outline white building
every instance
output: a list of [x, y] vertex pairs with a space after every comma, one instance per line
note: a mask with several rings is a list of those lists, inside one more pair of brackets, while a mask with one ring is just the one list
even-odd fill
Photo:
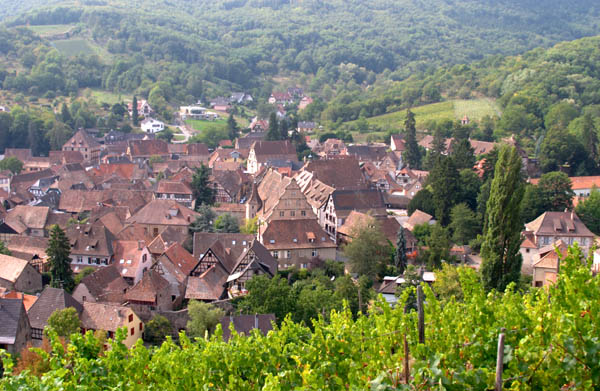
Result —
[[164, 123], [155, 119], [151, 118], [148, 118], [141, 122], [141, 128], [144, 132], [149, 133], [157, 133], [163, 131], [165, 127]]

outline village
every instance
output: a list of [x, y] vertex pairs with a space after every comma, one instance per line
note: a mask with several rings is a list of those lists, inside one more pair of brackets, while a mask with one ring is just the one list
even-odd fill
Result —
[[[159, 314], [170, 320], [174, 334], [186, 328], [188, 303], [192, 300], [215, 304], [228, 313], [220, 320], [224, 330], [231, 324], [241, 333], [256, 328], [267, 333], [276, 317], [272, 314], [232, 314], [228, 301], [248, 294], [245, 284], [255, 276], [273, 277], [283, 270], [313, 268], [324, 261], [337, 261], [351, 274], [343, 249], [360, 225], [374, 221], [392, 246], [402, 235], [409, 264], [415, 264], [425, 246], [412, 231], [436, 223], [433, 215], [418, 209], [408, 213], [410, 201], [427, 185], [428, 171], [409, 168], [405, 162], [406, 136], [395, 134], [385, 143], [354, 143], [331, 137], [321, 141], [313, 135], [318, 124], [300, 121], [295, 129], [311, 151], [301, 161], [291, 140], [267, 140], [269, 121], [255, 118], [234, 141], [223, 140], [214, 150], [201, 143], [168, 142], [157, 137], [165, 128], [165, 123], [154, 118], [149, 103], [141, 99], [134, 111], [141, 117], [141, 134], [111, 131], [102, 135], [81, 128], [58, 151], [51, 151], [47, 157], [33, 156], [31, 149], [6, 148], [4, 158], [22, 161], [22, 171], [16, 175], [7, 170], [0, 173], [0, 238], [10, 255], [0, 255], [0, 347], [16, 354], [29, 345], [40, 346], [48, 320], [54, 312], [71, 307], [77, 311], [82, 331], [104, 331], [110, 339], [121, 328], [128, 330], [124, 344], [130, 348], [144, 333], [146, 324]], [[597, 239], [573, 211], [547, 211], [523, 226], [521, 253], [523, 260], [522, 273], [531, 277], [531, 284], [537, 288], [556, 281], [560, 252], [565, 253], [575, 242], [587, 252]], [[64, 231], [70, 245], [70, 267], [74, 275], [82, 274], [72, 292], [49, 286], [49, 240], [55, 225]], [[232, 102], [252, 101], [252, 96], [242, 93], [210, 101], [210, 110], [198, 104], [181, 107], [178, 113], [180, 123], [190, 118], [211, 122], [229, 110]], [[199, 229], [208, 207], [199, 203], [198, 173], [206, 173], [200, 187], [210, 190], [212, 220], [227, 221], [237, 229]], [[484, 157], [502, 144], [520, 148], [513, 137], [498, 143], [468, 140], [478, 163], [471, 170], [483, 177]], [[285, 106], [295, 98], [303, 109], [313, 101], [295, 90], [272, 94], [268, 102], [278, 108], [276, 118], [285, 118]], [[397, 289], [405, 280], [403, 275], [392, 275], [375, 282], [374, 287], [389, 303], [395, 303]], [[478, 270], [481, 256], [466, 244], [451, 244], [450, 255], [463, 264]], [[576, 202], [585, 200], [600, 182], [600, 177], [571, 177]], [[419, 279], [428, 283], [435, 281], [435, 271], [416, 263]], [[424, 136], [418, 143], [426, 152], [433, 148], [433, 136]], [[521, 152], [524, 175], [536, 164]], [[455, 140], [445, 139], [445, 154], [451, 153]], [[600, 263], [600, 253], [594, 253], [594, 267]]]

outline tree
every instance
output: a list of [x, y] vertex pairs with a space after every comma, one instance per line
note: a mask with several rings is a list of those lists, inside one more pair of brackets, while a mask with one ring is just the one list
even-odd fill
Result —
[[249, 313], [253, 314], [262, 313], [273, 313], [280, 324], [288, 313], [293, 313], [296, 305], [296, 298], [288, 282], [279, 275], [270, 278], [264, 275], [254, 277], [246, 283], [248, 294], [243, 298], [238, 307], [242, 313]]
[[475, 160], [474, 150], [468, 138], [462, 138], [464, 139], [457, 140], [453, 143], [451, 157], [454, 161], [455, 166], [458, 170], [467, 169], [471, 169], [474, 167], [476, 159]]
[[403, 227], [400, 227], [398, 231], [397, 236], [396, 249], [394, 255], [394, 263], [398, 273], [402, 274], [406, 268], [407, 264], [406, 245], [406, 241]]
[[215, 220], [214, 224], [214, 228], [215, 232], [220, 233], [239, 233], [240, 231], [238, 220], [230, 214], [226, 213], [226, 214], [221, 215]]
[[431, 235], [427, 238], [426, 243], [428, 247], [427, 254], [427, 264], [429, 268], [440, 268], [442, 260], [448, 262], [450, 259], [450, 255], [451, 243], [448, 231], [439, 222], [431, 226]]
[[73, 126], [73, 120], [70, 112], [68, 107], [65, 102], [64, 104], [63, 102], [61, 109], [61, 117], [60, 117], [62, 122], [72, 128]]
[[53, 225], [51, 228], [48, 248], [46, 252], [48, 256], [50, 268], [51, 279], [50, 283], [52, 287], [65, 289], [66, 291], [71, 292], [74, 287], [73, 273], [70, 266], [71, 262], [70, 257], [70, 250], [71, 248], [69, 240], [64, 231], [57, 225]]
[[237, 123], [233, 115], [234, 114], [230, 114], [227, 121], [227, 127], [228, 135], [230, 140], [233, 141], [237, 138], [239, 132], [239, 128]]
[[167, 336], [171, 335], [172, 329], [171, 324], [168, 319], [161, 315], [156, 315], [145, 325], [143, 337], [144, 341], [150, 343], [154, 345], [159, 345], [166, 340]]
[[219, 324], [220, 320], [225, 314], [221, 309], [200, 301], [192, 300], [188, 306], [188, 313], [189, 319], [186, 325], [186, 329], [187, 335], [191, 338], [204, 338], [208, 332], [209, 335], [214, 332], [217, 324]]
[[575, 210], [577, 214], [581, 219], [586, 226], [596, 235], [600, 235], [600, 190], [594, 187], [591, 192], [589, 197], [584, 200], [579, 202]]
[[47, 323], [47, 328], [54, 330], [59, 336], [63, 337], [68, 339], [71, 334], [79, 333], [80, 329], [80, 320], [77, 311], [74, 307], [68, 307], [61, 310], [57, 310], [52, 313], [48, 319]]
[[254, 218], [245, 220], [244, 225], [240, 227], [240, 232], [246, 234], [256, 234], [258, 231], [258, 218], [256, 215]]
[[269, 117], [269, 124], [267, 133], [265, 137], [266, 140], [272, 140], [270, 141], [279, 140], [281, 135], [279, 131], [279, 126], [276, 113], [272, 112]]
[[444, 158], [438, 158], [428, 177], [428, 184], [430, 184], [433, 192], [433, 204], [435, 208], [435, 216], [438, 222], [445, 226], [450, 222], [450, 211], [456, 202], [459, 192], [459, 183], [460, 177], [452, 159]]
[[481, 254], [483, 260], [481, 266], [481, 274], [484, 287], [489, 290], [494, 289], [502, 292], [510, 282], [518, 282], [520, 278], [522, 259], [519, 252], [521, 241], [521, 234], [522, 224], [520, 214], [520, 204], [523, 196], [524, 188], [521, 173], [521, 160], [515, 148], [506, 146], [501, 149], [492, 182], [486, 209], [487, 218], [484, 230]]
[[469, 274], [473, 281], [475, 276], [475, 271], [467, 266], [454, 266], [446, 263], [442, 265], [441, 269], [436, 271], [436, 278], [433, 284], [433, 290], [438, 298], [443, 301], [447, 302], [453, 299], [457, 301], [462, 301], [464, 297], [464, 294], [461, 282], [461, 274]]
[[4, 158], [0, 162], [0, 170], [7, 170], [11, 171], [11, 173], [15, 175], [19, 174], [22, 170], [23, 166], [23, 162], [21, 161], [17, 158], [13, 156], [12, 156]]
[[139, 124], [139, 120], [138, 105], [138, 101], [136, 96], [134, 94], [133, 98], [132, 107], [132, 121], [133, 125], [137, 127]]
[[586, 113], [583, 117], [582, 132], [581, 136], [583, 140], [583, 144], [588, 153], [589, 157], [598, 165], [600, 162], [599, 147], [599, 143], [597, 130], [595, 125], [594, 120], [590, 114]]
[[8, 249], [3, 241], [0, 241], [0, 254], [9, 255], [9, 256], [12, 255], [11, 251]]
[[481, 187], [482, 185], [480, 177], [474, 172], [472, 168], [466, 168], [459, 171], [459, 188], [460, 188], [458, 200], [465, 202], [472, 210], [477, 210], [477, 199], [480, 193]]
[[196, 220], [190, 225], [189, 229], [191, 233], [200, 232], [214, 232], [214, 223], [216, 218], [216, 214], [209, 205], [203, 204], [196, 210], [201, 215], [196, 218]]
[[212, 205], [214, 202], [215, 191], [211, 184], [209, 180], [210, 173], [210, 169], [202, 163], [201, 166], [195, 169], [192, 179], [191, 188], [192, 186], [193, 195], [196, 201], [196, 205], [197, 209], [200, 205], [206, 204], [207, 205]]
[[556, 171], [565, 165], [574, 172], [580, 164], [585, 163], [588, 158], [586, 151], [577, 138], [563, 129], [555, 128], [549, 129], [541, 144], [539, 158], [540, 166], [544, 172]]
[[417, 192], [414, 196], [409, 203], [407, 210], [409, 217], [416, 210], [420, 210], [431, 215], [435, 215], [435, 210], [433, 198], [433, 194], [427, 188], [423, 188], [423, 189]]
[[542, 204], [543, 202], [542, 209], [545, 211], [562, 211], [572, 208], [572, 200], [575, 194], [572, 189], [572, 184], [567, 174], [560, 172], [549, 172], [541, 176], [537, 186], [539, 190]]
[[75, 275], [74, 280], [74, 285], [76, 286], [80, 283], [82, 279], [96, 271], [96, 269], [92, 267], [84, 267], [80, 272]]
[[359, 275], [365, 275], [373, 279], [389, 262], [391, 254], [388, 242], [375, 220], [371, 218], [353, 228], [351, 233], [352, 241], [343, 247], [343, 251], [348, 260], [351, 271]]
[[451, 222], [449, 226], [452, 232], [452, 241], [460, 245], [468, 244], [470, 240], [475, 238], [480, 228], [479, 221], [475, 212], [464, 203], [461, 203], [454, 206], [451, 211]]
[[157, 139], [165, 141], [167, 143], [171, 143], [172, 139], [174, 138], [174, 134], [172, 130], [170, 128], [166, 127], [165, 128], [165, 129], [159, 133], [158, 132]]
[[404, 156], [405, 160], [410, 167], [416, 169], [420, 168], [421, 162], [421, 153], [416, 138], [416, 123], [414, 113], [407, 109], [407, 115], [404, 124], [406, 134], [405, 141], [406, 151], [405, 149]]

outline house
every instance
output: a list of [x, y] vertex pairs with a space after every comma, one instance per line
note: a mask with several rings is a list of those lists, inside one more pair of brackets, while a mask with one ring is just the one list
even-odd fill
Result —
[[47, 259], [48, 257], [46, 253], [48, 246], [48, 238], [19, 235], [11, 235], [9, 238], [4, 240], [6, 246], [14, 257], [28, 261], [38, 272], [42, 273], [48, 271]]
[[97, 161], [100, 156], [101, 146], [95, 138], [90, 135], [84, 130], [80, 130], [64, 144], [62, 148], [63, 151], [76, 151], [80, 152], [83, 156], [85, 161]]
[[156, 199], [167, 200], [173, 200], [183, 205], [188, 208], [194, 208], [195, 202], [192, 191], [188, 184], [184, 182], [178, 182], [165, 180], [161, 180], [158, 184], [155, 193]]
[[[251, 133], [259, 133], [266, 132], [268, 129], [269, 124], [267, 120], [262, 120], [257, 117], [254, 117], [251, 121], [249, 127]], [[250, 145], [246, 146], [249, 147]], [[238, 148], [237, 145], [236, 148]]]
[[315, 122], [303, 121], [299, 121], [298, 123], [297, 130], [299, 133], [303, 133], [314, 132], [317, 126]]
[[300, 101], [298, 106], [298, 110], [300, 111], [306, 109], [307, 106], [313, 103], [313, 99], [312, 98], [308, 96], [304, 96]]
[[[155, 112], [153, 110], [146, 100], [138, 100], [137, 103], [137, 108], [138, 116], [142, 116], [146, 118], [153, 114]], [[128, 112], [130, 117], [133, 116], [133, 107], [132, 103], [128, 103]]]
[[387, 146], [383, 145], [373, 145], [347, 145], [345, 152], [346, 155], [355, 157], [360, 162], [369, 162], [378, 163], [382, 161], [386, 157], [387, 153]]
[[170, 283], [165, 279], [156, 271], [152, 270], [148, 270], [138, 282], [125, 294], [125, 298], [131, 307], [136, 313], [141, 315], [145, 314], [149, 314], [153, 311], [169, 311], [173, 309], [170, 291]]
[[149, 159], [153, 156], [157, 156], [167, 160], [170, 155], [167, 142], [160, 140], [129, 140], [127, 146], [127, 154], [132, 162], [139, 164]]
[[[497, 144], [497, 143], [481, 141], [472, 139], [469, 139], [470, 144], [474, 151], [474, 155], [479, 156], [484, 155], [490, 152]], [[427, 150], [431, 150], [433, 143], [433, 136], [427, 135], [417, 143], [421, 146]], [[454, 139], [450, 138], [445, 138], [445, 150], [444, 154], [450, 154], [452, 151], [452, 147], [455, 141]]]
[[157, 133], [163, 131], [165, 128], [165, 124], [162, 122], [152, 118], [148, 117], [142, 121], [140, 125], [142, 130], [146, 133]]
[[112, 263], [114, 251], [112, 245], [113, 239], [112, 235], [101, 222], [97, 222], [90, 224], [74, 224], [67, 228], [65, 233], [69, 240], [71, 248], [70, 256], [72, 268], [76, 274], [86, 267], [106, 267]]
[[116, 240], [112, 242], [112, 247], [114, 250], [114, 264], [117, 269], [123, 278], [131, 285], [137, 284], [142, 278], [145, 272], [149, 270], [152, 265], [152, 257], [148, 248], [143, 240], [128, 240]]
[[574, 211], [566, 211], [564, 212], [546, 212], [541, 215], [530, 223], [525, 224], [525, 229], [522, 234], [524, 239], [521, 245], [520, 252], [523, 258], [524, 269], [532, 266], [536, 255], [538, 255], [543, 248], [560, 240], [566, 245], [570, 246], [577, 242], [585, 254], [594, 244], [595, 235], [588, 229]]
[[169, 283], [169, 296], [174, 309], [180, 305], [185, 293], [188, 278], [198, 263], [198, 261], [195, 257], [182, 247], [181, 243], [175, 242], [171, 244], [158, 256], [151, 269], [156, 272]]
[[56, 311], [63, 310], [72, 306], [77, 312], [79, 316], [83, 310], [82, 305], [63, 289], [54, 288], [47, 285], [36, 301], [31, 307], [28, 312], [29, 321], [32, 331], [32, 339], [42, 340], [43, 336], [43, 332], [48, 322], [48, 318]]
[[122, 304], [125, 300], [124, 295], [130, 286], [121, 275], [119, 270], [114, 264], [107, 267], [98, 269], [93, 273], [83, 278], [79, 284], [75, 288], [72, 294], [73, 298], [80, 303], [86, 302], [90, 302], [94, 303], [99, 302]]
[[560, 266], [560, 261], [566, 257], [568, 249], [567, 245], [560, 239], [550, 245], [546, 246], [540, 249], [539, 253], [534, 256], [532, 260], [533, 276], [532, 281], [532, 285], [536, 287], [548, 286], [556, 282]]
[[12, 174], [7, 170], [0, 172], [0, 189], [10, 194], [11, 190], [10, 189], [10, 185]]
[[304, 93], [303, 88], [301, 88], [296, 86], [294, 87], [288, 87], [287, 89], [287, 93], [293, 98], [300, 98], [304, 96]]
[[239, 169], [232, 171], [213, 170], [209, 180], [215, 191], [215, 202], [220, 203], [230, 203], [239, 202], [246, 192], [249, 180], [246, 174], [245, 174]]
[[166, 228], [172, 227], [183, 233], [187, 233], [189, 225], [200, 215], [192, 210], [172, 200], [159, 200], [157, 199], [150, 202], [127, 220], [126, 223], [136, 224], [144, 228], [148, 236], [155, 237]]
[[6, 291], [0, 290], [0, 298], [11, 299], [19, 299], [23, 300], [23, 304], [27, 313], [33, 304], [37, 301], [38, 297], [37, 295], [33, 295], [25, 294], [21, 292], [13, 291]]
[[284, 269], [294, 266], [301, 268], [307, 268], [311, 261], [316, 258], [325, 259], [336, 259], [336, 251], [337, 245], [333, 242], [315, 219], [298, 219], [296, 220], [274, 220], [270, 222], [266, 226], [262, 225], [259, 228], [258, 239], [277, 261], [280, 269]]
[[247, 163], [247, 170], [250, 174], [254, 174], [259, 171], [261, 167], [266, 166], [273, 160], [278, 160], [298, 162], [296, 150], [292, 143], [288, 140], [268, 141], [259, 140], [254, 142], [251, 147], [250, 150]]
[[417, 225], [427, 224], [431, 225], [435, 223], [435, 220], [433, 220], [433, 216], [429, 215], [430, 214], [424, 212], [417, 209], [411, 214], [409, 218], [404, 224], [405, 228], [412, 232]]
[[390, 149], [393, 151], [404, 152], [406, 148], [405, 143], [405, 141], [402, 135], [398, 134], [393, 134], [395, 135], [391, 135], [390, 144]]
[[21, 351], [27, 347], [27, 343], [31, 340], [31, 329], [28, 317], [22, 299], [14, 299], [0, 298], [0, 350], [5, 350], [12, 355], [18, 355]]
[[238, 335], [250, 336], [254, 329], [265, 335], [273, 329], [273, 325], [276, 321], [276, 318], [274, 314], [255, 314], [253, 315], [236, 315], [224, 316], [220, 321], [223, 333], [223, 340], [228, 341], [231, 337], [231, 333], [230, 328], [232, 327]]
[[318, 219], [322, 228], [330, 235], [331, 239], [336, 240], [338, 228], [342, 226], [349, 215], [352, 211], [357, 211], [370, 214], [374, 217], [383, 216], [387, 216], [383, 195], [380, 191], [369, 189], [367, 190], [336, 190], [330, 194], [318, 211]]
[[249, 94], [242, 92], [235, 92], [231, 94], [229, 101], [233, 104], [242, 104], [253, 101], [253, 97]]
[[227, 99], [223, 97], [218, 97], [211, 100], [210, 105], [214, 110], [219, 111], [226, 111], [230, 110], [231, 107], [229, 99]]
[[27, 261], [11, 256], [0, 254], [0, 288], [4, 288], [8, 290], [13, 290], [21, 292], [32, 293], [42, 291], [42, 275], [30, 264]]
[[287, 92], [273, 92], [270, 96], [268, 100], [268, 104], [287, 105], [293, 103], [293, 97]]
[[329, 138], [322, 143], [319, 150], [317, 151], [318, 155], [324, 158], [328, 158], [335, 157], [341, 155], [346, 155], [346, 145], [342, 140], [333, 138]]
[[24, 163], [25, 162], [29, 160], [33, 157], [32, 150], [28, 148], [6, 148], [4, 154], [4, 158], [13, 157], [17, 158], [19, 160]]
[[196, 105], [190, 106], [180, 106], [179, 114], [180, 118], [184, 121], [188, 119], [206, 119], [205, 115], [208, 110], [204, 107]]
[[127, 348], [131, 348], [138, 339], [142, 337], [144, 326], [140, 318], [131, 308], [123, 306], [85, 301], [82, 303], [83, 309], [80, 319], [82, 332], [93, 331], [106, 331], [108, 338], [114, 338], [116, 331], [121, 328], [125, 328], [127, 331], [126, 337], [123, 343]]
[[186, 298], [192, 298], [207, 301], [212, 301], [227, 297], [231, 298], [248, 293], [245, 289], [245, 282], [256, 275], [264, 275], [275, 276], [278, 266], [276, 261], [266, 248], [251, 235], [241, 234], [221, 234], [195, 233], [194, 238], [194, 255], [198, 260], [197, 264], [190, 273], [186, 290]]
[[20, 235], [40, 237], [47, 236], [45, 227], [49, 217], [50, 207], [17, 205], [16, 207], [9, 211], [5, 218], [4, 222]]
[[[589, 197], [594, 187], [600, 189], [600, 176], [582, 176], [578, 177], [569, 177], [571, 184], [571, 188], [575, 194], [575, 198], [573, 199], [574, 207], [578, 203], [584, 200]], [[539, 178], [529, 180], [531, 184], [536, 185], [539, 183]]]

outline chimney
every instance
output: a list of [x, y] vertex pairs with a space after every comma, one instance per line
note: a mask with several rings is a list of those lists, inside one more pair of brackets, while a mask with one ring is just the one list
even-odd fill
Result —
[[571, 220], [574, 221], [574, 212], [575, 211], [571, 210]]

